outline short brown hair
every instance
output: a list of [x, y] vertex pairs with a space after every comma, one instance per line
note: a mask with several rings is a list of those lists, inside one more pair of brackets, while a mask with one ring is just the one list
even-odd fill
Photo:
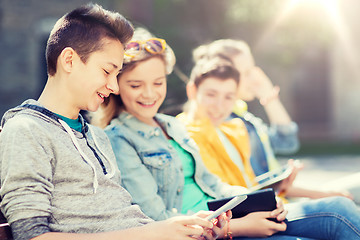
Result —
[[210, 43], [201, 45], [194, 49], [192, 53], [194, 62], [195, 62], [202, 58], [206, 57], [210, 58], [212, 57], [219, 56], [231, 60], [231, 58], [237, 55], [244, 54], [248, 54], [246, 55], [252, 56], [252, 54], [249, 46], [245, 41], [232, 39], [220, 39]]
[[133, 27], [131, 23], [119, 13], [109, 11], [96, 4], [87, 4], [68, 13], [58, 20], [51, 32], [47, 42], [46, 53], [47, 71], [50, 76], [54, 75], [57, 70], [56, 66], [58, 57], [63, 49], [67, 47], [70, 47], [74, 49], [84, 63], [86, 62], [90, 54], [101, 49], [103, 45], [103, 38], [117, 39], [124, 45], [130, 40], [133, 34]]
[[190, 78], [190, 82], [194, 83], [196, 87], [200, 87], [199, 86], [203, 80], [209, 77], [215, 77], [224, 80], [231, 78], [235, 81], [238, 86], [240, 79], [240, 74], [234, 66], [230, 60], [220, 57], [213, 57], [209, 58], [205, 57], [197, 61], [194, 67], [191, 72]]

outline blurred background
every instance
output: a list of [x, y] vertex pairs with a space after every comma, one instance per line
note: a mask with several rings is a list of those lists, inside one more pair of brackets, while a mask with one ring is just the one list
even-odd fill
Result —
[[[177, 57], [177, 68], [187, 77], [193, 65], [190, 52], [199, 45], [221, 38], [234, 38], [246, 40], [251, 47], [257, 63], [268, 75], [275, 84], [281, 87], [280, 97], [291, 116], [299, 125], [302, 146], [298, 154], [360, 154], [360, 44], [360, 28], [357, 24], [360, 7], [360, 0], [179, 0], [93, 0], [108, 9], [118, 11], [137, 25], [145, 26], [157, 36], [164, 38], [173, 49]], [[29, 98], [37, 99], [46, 81], [45, 44], [51, 28], [57, 19], [72, 9], [88, 2], [83, 0], [0, 0], [0, 115], [10, 108]], [[169, 78], [167, 99], [162, 109], [165, 113], [174, 114], [180, 113], [182, 104], [186, 101], [185, 85], [179, 76], [173, 73]], [[257, 101], [249, 104], [250, 111], [266, 120], [266, 115]]]

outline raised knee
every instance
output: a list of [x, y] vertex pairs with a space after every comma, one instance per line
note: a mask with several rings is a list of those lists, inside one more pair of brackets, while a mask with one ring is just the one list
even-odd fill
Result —
[[358, 210], [355, 204], [351, 199], [345, 197], [339, 196], [335, 196], [337, 197], [331, 197], [327, 199], [327, 208], [338, 213], [341, 214], [345, 212], [354, 212], [358, 211]]

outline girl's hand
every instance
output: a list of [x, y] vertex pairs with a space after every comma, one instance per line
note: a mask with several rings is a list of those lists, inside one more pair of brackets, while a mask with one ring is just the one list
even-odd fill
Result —
[[273, 84], [266, 74], [263, 71], [260, 67], [256, 66], [253, 67], [253, 68], [248, 71], [248, 78], [249, 88], [254, 94], [257, 99], [261, 99], [261, 98], [269, 96], [271, 94], [274, 87]]
[[277, 201], [277, 208], [274, 210], [270, 212], [270, 217], [268, 218], [275, 218], [279, 221], [281, 222], [284, 221], [288, 212], [284, 207], [284, 205], [281, 199], [277, 197], [276, 199]]
[[271, 212], [266, 211], [264, 212], [254, 212], [249, 214], [244, 217], [230, 220], [230, 227], [233, 232], [234, 237], [235, 236], [258, 237], [268, 237], [280, 231], [286, 231], [286, 226], [285, 222], [278, 223], [268, 219], [275, 217], [274, 214], [278, 216], [277, 219], [282, 218], [282, 214], [285, 210], [281, 211], [281, 207]]

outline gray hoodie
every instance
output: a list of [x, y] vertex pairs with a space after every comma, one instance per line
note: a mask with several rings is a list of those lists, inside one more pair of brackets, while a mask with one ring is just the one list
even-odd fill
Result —
[[1, 187], [0, 194], [2, 198], [1, 209], [10, 224], [20, 220], [46, 216], [51, 231], [89, 233], [117, 230], [139, 226], [153, 221], [143, 214], [137, 205], [132, 205], [131, 196], [120, 185], [120, 175], [110, 143], [102, 130], [88, 124], [81, 118], [83, 122], [83, 129], [81, 133], [73, 130], [53, 113], [43, 107], [36, 100], [27, 100], [21, 105], [6, 112], [1, 121], [2, 131], [0, 135], [0, 169]]

